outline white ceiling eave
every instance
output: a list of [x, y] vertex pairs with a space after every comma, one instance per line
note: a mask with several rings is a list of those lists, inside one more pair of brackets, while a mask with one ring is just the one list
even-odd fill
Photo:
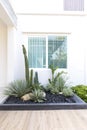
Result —
[[17, 18], [10, 4], [7, 0], [0, 0], [0, 17], [4, 23], [8, 26], [15, 26], [16, 28], [17, 24]]

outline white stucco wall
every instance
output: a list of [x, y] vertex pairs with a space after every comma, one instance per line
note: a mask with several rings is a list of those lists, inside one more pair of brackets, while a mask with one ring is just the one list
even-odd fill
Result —
[[[68, 58], [67, 63], [67, 70], [66, 70], [68, 73], [71, 81], [73, 85], [80, 84], [87, 84], [87, 76], [86, 78], [87, 73], [86, 64], [87, 66], [86, 48], [87, 39], [86, 38], [87, 31], [86, 27], [87, 19], [85, 15], [81, 16], [81, 15], [76, 16], [74, 15], [53, 15], [42, 15], [38, 14], [40, 15], [18, 15], [18, 28], [19, 32], [25, 32], [23, 33], [19, 33], [21, 34], [17, 36], [16, 49], [17, 50], [16, 59], [15, 78], [24, 78], [24, 63], [22, 51], [21, 45], [24, 44], [25, 44], [26, 47], [28, 42], [28, 37], [29, 33], [31, 34], [35, 33], [52, 34], [63, 34], [67, 35], [68, 40], [67, 43], [68, 44], [67, 49], [67, 54]], [[49, 77], [49, 74], [46, 69], [45, 68], [45, 72], [42, 72], [43, 70], [38, 69], [40, 82], [45, 85], [47, 81], [46, 76]], [[18, 73], [18, 69], [19, 71], [21, 73]], [[46, 74], [48, 73], [48, 75]]]
[[7, 81], [7, 27], [0, 19], [0, 87], [2, 87], [6, 85]]
[[[18, 24], [17, 31], [18, 29], [16, 40], [17, 40], [14, 49], [15, 49], [14, 74], [14, 79], [24, 79], [24, 59], [22, 51], [22, 45], [23, 43], [26, 47], [27, 50], [28, 36], [30, 34], [55, 34], [67, 35], [68, 40], [67, 43], [68, 44], [67, 49], [67, 58], [68, 56], [67, 65], [67, 69], [64, 71], [67, 71], [71, 80], [72, 84], [87, 84], [87, 55], [87, 51], [86, 53], [87, 47], [86, 45], [87, 41], [86, 37], [87, 31], [87, 6], [87, 0], [84, 0], [84, 11], [64, 11], [64, 0], [36, 0], [38, 1], [32, 0], [14, 0], [10, 0], [12, 5], [14, 9], [17, 14], [18, 20]], [[38, 71], [39, 77], [40, 82], [44, 84], [48, 83], [47, 82], [47, 78], [51, 77], [50, 76], [50, 72], [47, 72], [50, 70], [44, 69], [35, 69], [35, 71]], [[20, 1], [21, 3], [20, 7], [19, 8]]]
[[24, 44], [24, 41], [23, 36], [19, 28], [16, 33], [16, 37], [15, 48], [15, 58], [14, 71], [14, 78], [15, 80], [20, 79], [18, 80], [23, 79], [24, 79], [24, 59], [22, 51], [22, 44]]
[[15, 67], [15, 55], [16, 53], [15, 50], [16, 52], [15, 48], [16, 44], [15, 46], [16, 42], [16, 29], [14, 27], [10, 26], [8, 26], [7, 29], [7, 83], [9, 83], [15, 79], [14, 77]]
[[15, 34], [16, 34], [15, 32], [15, 28], [13, 27], [9, 27], [11, 26], [7, 27], [7, 26], [0, 18], [0, 102], [1, 102], [5, 99], [5, 95], [3, 95], [4, 86], [5, 88], [8, 84], [10, 82], [14, 80], [14, 64], [15, 66], [14, 61], [14, 53], [15, 47], [14, 49], [15, 37], [16, 39]]
[[[38, 1], [34, 0], [21, 0], [23, 1], [19, 0], [14, 0], [16, 1], [12, 0], [8, 0], [10, 1], [12, 5], [14, 10], [15, 10], [16, 13], [58, 13], [58, 12], [63, 10], [63, 0], [43, 0], [45, 1], [41, 0], [36, 0]], [[19, 4], [21, 3], [21, 5]], [[20, 8], [19, 6], [20, 5]]]
[[[65, 0], [43, 0], [45, 1], [41, 0], [36, 0], [38, 1], [34, 0], [21, 0], [23, 1], [19, 0], [14, 0], [16, 1], [12, 0], [8, 0], [10, 1], [12, 5], [14, 10], [15, 10], [16, 13], [32, 13], [30, 14], [39, 13], [41, 14], [44, 13], [42, 14], [47, 13], [49, 14], [50, 13], [54, 14], [52, 13], [60, 14], [65, 12], [63, 12], [64, 10], [64, 2]], [[87, 11], [87, 0], [83, 0], [84, 2], [84, 10]], [[81, 12], [77, 11], [75, 13], [74, 11], [75, 15], [76, 13], [80, 13], [81, 15]], [[72, 7], [73, 5], [73, 1], [70, 0], [71, 2]], [[79, 1], [79, 0], [77, 0], [75, 4], [76, 5]], [[68, 2], [70, 3], [69, 1], [67, 0], [66, 1], [67, 4]], [[81, 0], [80, 1], [80, 4], [78, 5], [82, 5], [81, 2]], [[74, 13], [72, 11], [69, 13]], [[20, 4], [20, 8], [19, 6]]]

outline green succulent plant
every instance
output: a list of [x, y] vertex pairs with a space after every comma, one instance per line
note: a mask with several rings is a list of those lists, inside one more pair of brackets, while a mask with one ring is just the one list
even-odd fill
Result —
[[63, 91], [62, 91], [64, 96], [68, 97], [69, 96], [73, 96], [74, 93], [73, 92], [71, 88], [64, 88]]
[[56, 71], [53, 71], [52, 81], [51, 79], [49, 79], [49, 83], [45, 89], [47, 90], [45, 91], [49, 91], [53, 94], [58, 94], [58, 93], [63, 91], [63, 90], [67, 85], [66, 86], [67, 78], [66, 78], [62, 75], [66, 73], [63, 71], [57, 73], [55, 77], [54, 76], [54, 72]]
[[32, 92], [31, 100], [33, 100], [35, 102], [43, 102], [45, 100], [45, 96], [46, 96], [45, 92], [41, 91], [43, 90], [38, 89], [34, 89]]
[[56, 67], [55, 69], [53, 65], [49, 65], [50, 70], [51, 68], [52, 74], [52, 79], [54, 79], [54, 73], [57, 69]]
[[[35, 102], [43, 102], [45, 99], [46, 94], [45, 93], [43, 88], [40, 84], [38, 78], [38, 74], [39, 73], [35, 72], [34, 81], [32, 85], [31, 94], [32, 92], [31, 99], [32, 100]], [[33, 74], [32, 73], [32, 75], [33, 75]]]
[[35, 72], [34, 81], [32, 85], [32, 87], [31, 91], [34, 91], [35, 89], [39, 90], [37, 89], [42, 90], [43, 90], [43, 86], [39, 83], [38, 76], [38, 72]]
[[39, 84], [38, 76], [38, 72], [35, 72], [34, 80], [34, 84]]
[[19, 80], [12, 82], [5, 88], [4, 93], [6, 95], [11, 96], [20, 97], [29, 92], [30, 90], [27, 86], [27, 82], [23, 80]]
[[66, 81], [67, 83], [67, 78], [66, 78], [61, 75], [59, 75], [56, 81], [55, 86], [57, 86], [59, 88], [59, 92], [62, 92], [64, 88], [68, 87], [67, 86]]
[[59, 94], [59, 88], [56, 86], [52, 86], [50, 83], [49, 88], [50, 92], [53, 94]]
[[68, 79], [66, 75], [67, 73], [63, 71], [59, 72], [54, 76], [54, 74], [56, 70], [56, 69], [53, 68], [53, 66], [50, 66], [50, 68], [52, 71], [52, 79], [49, 79], [49, 84], [46, 86], [45, 91], [49, 91], [53, 94], [57, 94], [61, 93], [66, 96], [72, 96], [73, 94], [72, 90], [71, 90], [69, 85], [67, 83]]

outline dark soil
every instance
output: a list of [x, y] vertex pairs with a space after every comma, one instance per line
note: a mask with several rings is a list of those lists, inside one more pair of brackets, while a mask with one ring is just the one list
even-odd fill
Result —
[[[65, 97], [65, 96], [61, 94], [55, 95], [57, 94], [51, 94], [50, 92], [46, 92], [46, 100], [42, 103], [75, 103], [76, 102], [73, 97], [74, 96], [69, 97]], [[6, 101], [5, 100], [4, 104], [32, 104], [36, 102], [30, 100], [26, 101], [24, 101], [17, 97], [11, 96], [9, 97], [8, 97]]]

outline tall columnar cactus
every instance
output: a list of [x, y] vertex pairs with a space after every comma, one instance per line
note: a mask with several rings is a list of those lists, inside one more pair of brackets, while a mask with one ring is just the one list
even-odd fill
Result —
[[31, 69], [30, 74], [30, 84], [32, 87], [33, 83], [33, 69]]
[[22, 45], [23, 52], [24, 56], [25, 64], [25, 76], [27, 84], [29, 85], [29, 64], [26, 52], [26, 49], [24, 45]]

